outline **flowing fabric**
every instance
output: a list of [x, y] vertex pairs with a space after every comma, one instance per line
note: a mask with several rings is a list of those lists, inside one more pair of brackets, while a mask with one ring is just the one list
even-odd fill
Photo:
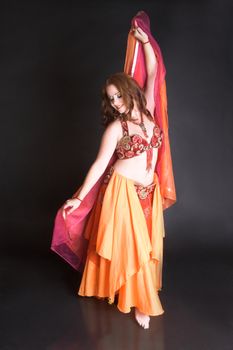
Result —
[[[104, 174], [101, 176], [82, 201], [81, 205], [64, 219], [62, 215], [63, 206], [58, 210], [55, 219], [51, 247], [51, 249], [59, 255], [65, 260], [74, 268], [78, 270], [83, 271], [87, 255], [87, 245], [88, 241], [84, 236], [84, 229], [90, 216], [101, 186], [108, 170], [109, 166], [115, 162], [116, 158], [115, 152]], [[138, 24], [146, 32], [153, 47], [157, 58], [158, 64], [157, 74], [154, 87], [154, 93], [156, 108], [157, 121], [164, 134], [163, 140], [163, 144], [159, 151], [157, 165], [155, 171], [158, 175], [163, 209], [166, 209], [174, 203], [176, 199], [169, 142], [168, 131], [167, 106], [165, 75], [165, 69], [161, 53], [158, 45], [150, 33], [149, 24], [149, 19], [145, 12], [141, 12], [137, 16], [133, 18], [133, 24], [136, 18]], [[137, 43], [134, 37], [129, 32], [124, 71], [132, 75], [139, 83], [143, 87], [145, 83], [146, 76], [145, 61], [142, 49], [141, 44]], [[156, 215], [152, 220], [157, 221]], [[80, 191], [78, 190], [73, 196], [74, 196]]]
[[[144, 11], [140, 11], [132, 20], [132, 26], [134, 26], [136, 21], [138, 26], [142, 28], [147, 33], [149, 41], [152, 46], [157, 59], [157, 72], [154, 85], [154, 93], [155, 107], [154, 116], [156, 116], [158, 124], [163, 131], [163, 140], [162, 147], [158, 155], [158, 159], [155, 171], [158, 173], [160, 183], [161, 193], [163, 200], [163, 208], [166, 209], [176, 202], [176, 192], [175, 188], [172, 163], [168, 130], [167, 98], [165, 77], [166, 72], [161, 51], [158, 44], [150, 32], [150, 21], [148, 16]], [[129, 32], [128, 38], [125, 65], [124, 70], [125, 72], [133, 77], [139, 84], [143, 89], [146, 82], [146, 70], [145, 59], [142, 44], [137, 41], [133, 35]]]
[[155, 172], [153, 184], [146, 187], [135, 185], [133, 180], [119, 174], [112, 167], [101, 186], [98, 196], [85, 230], [85, 237], [89, 242], [87, 258], [78, 294], [82, 296], [95, 296], [101, 298], [108, 298], [109, 302], [113, 303], [116, 295], [118, 295], [118, 308], [121, 312], [128, 313], [135, 305], [141, 312], [152, 316], [159, 315], [164, 312], [159, 299], [158, 292], [162, 286], [163, 237], [165, 236], [164, 230], [163, 211], [158, 178]]

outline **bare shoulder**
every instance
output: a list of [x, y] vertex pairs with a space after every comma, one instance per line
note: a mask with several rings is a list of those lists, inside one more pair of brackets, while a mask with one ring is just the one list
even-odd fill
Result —
[[121, 125], [120, 120], [115, 120], [112, 122], [106, 127], [105, 132], [106, 133], [115, 137], [117, 137], [117, 140], [118, 138], [119, 140], [122, 135], [122, 129]]
[[107, 129], [116, 130], [120, 130], [121, 128], [121, 124], [119, 119], [117, 119], [113, 121], [107, 126], [106, 130]]

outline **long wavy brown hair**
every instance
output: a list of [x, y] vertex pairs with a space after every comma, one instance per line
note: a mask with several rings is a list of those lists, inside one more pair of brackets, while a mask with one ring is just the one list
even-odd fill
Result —
[[[102, 104], [101, 109], [103, 117], [103, 124], [106, 126], [113, 121], [120, 118], [124, 120], [134, 120], [131, 115], [134, 105], [134, 100], [136, 103], [138, 108], [141, 113], [146, 115], [149, 119], [153, 120], [153, 118], [149, 112], [146, 107], [146, 99], [143, 91], [137, 82], [129, 75], [123, 72], [119, 72], [114, 74], [107, 78], [103, 87], [102, 92]], [[106, 91], [106, 90], [109, 85], [113, 85], [117, 88], [121, 95], [126, 106], [127, 113], [120, 114], [119, 111], [115, 110], [111, 105], [111, 103]]]

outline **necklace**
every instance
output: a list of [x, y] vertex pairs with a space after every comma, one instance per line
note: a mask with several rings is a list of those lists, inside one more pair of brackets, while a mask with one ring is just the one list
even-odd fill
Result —
[[147, 139], [148, 137], [147, 131], [146, 129], [143, 118], [143, 116], [141, 113], [141, 122], [139, 123], [136, 122], [132, 120], [132, 121], [134, 124], [139, 126], [143, 132], [144, 135]]

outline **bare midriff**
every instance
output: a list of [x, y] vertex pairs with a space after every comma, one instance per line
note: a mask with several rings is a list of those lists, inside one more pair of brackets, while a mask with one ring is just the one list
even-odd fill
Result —
[[152, 167], [148, 172], [146, 169], [146, 151], [141, 154], [135, 157], [128, 159], [119, 159], [115, 162], [113, 166], [117, 173], [134, 181], [134, 183], [140, 185], [147, 186], [153, 183], [154, 177], [154, 169], [157, 161], [158, 153], [158, 148], [154, 148], [153, 151]]

